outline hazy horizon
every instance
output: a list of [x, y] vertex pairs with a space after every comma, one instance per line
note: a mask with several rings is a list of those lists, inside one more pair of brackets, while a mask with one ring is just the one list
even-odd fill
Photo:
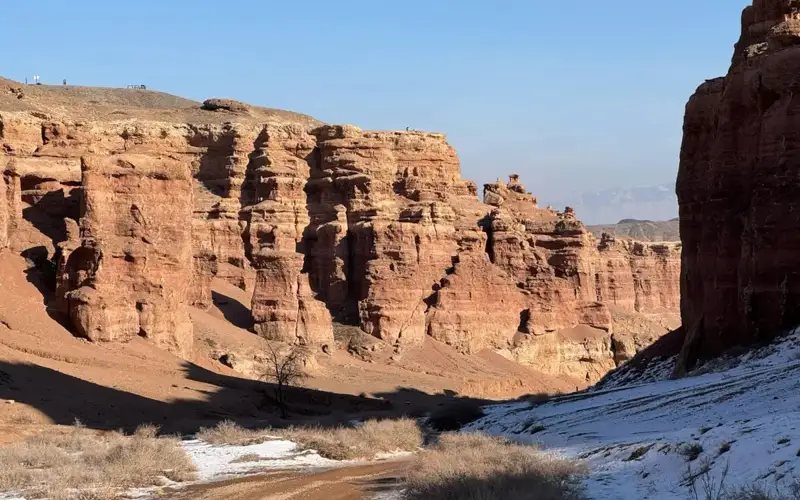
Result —
[[[21, 81], [38, 73], [43, 83], [109, 86], [136, 84], [198, 100], [225, 96], [258, 105], [298, 111], [331, 123], [351, 123], [366, 129], [418, 129], [444, 132], [461, 156], [463, 176], [481, 185], [515, 172], [543, 204], [576, 206], [580, 218], [588, 223], [611, 223], [623, 218], [664, 219], [675, 198], [633, 204], [628, 194], [619, 195], [628, 202], [598, 208], [585, 202], [601, 193], [656, 192], [675, 182], [685, 101], [702, 81], [725, 73], [738, 35], [739, 16], [746, 2], [676, 0], [667, 4], [621, 0], [585, 5], [567, 12], [560, 3], [509, 1], [491, 4], [469, 0], [455, 5], [411, 0], [400, 5], [361, 1], [285, 3], [273, 4], [243, 0], [235, 5], [204, 2], [140, 0], [134, 4], [91, 0], [78, 4], [46, 0], [34, 4], [17, 2], [4, 6], [4, 32], [19, 43], [4, 55], [3, 76]], [[675, 29], [654, 30], [656, 25]]]

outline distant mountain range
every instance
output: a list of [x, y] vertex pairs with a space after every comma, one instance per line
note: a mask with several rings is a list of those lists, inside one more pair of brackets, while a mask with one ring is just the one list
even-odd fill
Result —
[[678, 217], [665, 221], [658, 221], [627, 219], [620, 220], [617, 224], [596, 225], [588, 226], [588, 228], [595, 236], [600, 237], [603, 232], [608, 233], [621, 238], [629, 238], [641, 241], [680, 241]]
[[554, 203], [555, 207], [572, 206], [575, 210], [578, 218], [589, 225], [609, 224], [626, 219], [642, 221], [667, 221], [678, 216], [677, 197], [676, 199], [674, 184], [662, 184], [660, 185], [605, 189], [600, 191], [583, 193], [578, 200], [569, 200], [565, 203]]

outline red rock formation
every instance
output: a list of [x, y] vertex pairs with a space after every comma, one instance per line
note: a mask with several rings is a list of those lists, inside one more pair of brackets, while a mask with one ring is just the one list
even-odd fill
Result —
[[[214, 275], [253, 292], [252, 311], [255, 332], [272, 340], [333, 347], [332, 320], [352, 323], [397, 349], [421, 345], [427, 334], [470, 354], [488, 348], [553, 372], [594, 378], [642, 345], [637, 321], [626, 319], [625, 335], [616, 337], [614, 319], [622, 314], [656, 315], [674, 308], [677, 261], [674, 249], [607, 241], [599, 245], [569, 209], [562, 213], [540, 207], [516, 177], [486, 186], [483, 203], [477, 199], [476, 185], [461, 178], [458, 156], [443, 135], [417, 132], [367, 132], [351, 126], [314, 126], [294, 121], [258, 121], [256, 108], [235, 112], [224, 107], [208, 112], [195, 124], [141, 120], [84, 122], [29, 113], [0, 113], [0, 165], [5, 169], [9, 242], [18, 252], [45, 246], [48, 259], [59, 249], [63, 254], [58, 293], [82, 334], [99, 339], [118, 339], [137, 334], [144, 323], [143, 334], [174, 350], [185, 350], [185, 339], [169, 337], [158, 325], [181, 322], [186, 305], [211, 306], [210, 284]], [[128, 232], [135, 220], [131, 210], [99, 214], [85, 210], [78, 236], [75, 200], [107, 204], [110, 191], [124, 204], [138, 197], [160, 196], [168, 184], [180, 200], [190, 191], [190, 212], [174, 252], [189, 248], [188, 259], [171, 254], [172, 264], [138, 269], [141, 244]], [[144, 173], [138, 185], [117, 185], [113, 180], [81, 182], [77, 166], [79, 156], [130, 158], [135, 169], [167, 169], [163, 180]], [[125, 294], [156, 304], [159, 316], [142, 310], [133, 315], [115, 290], [106, 285], [110, 271], [121, 275]], [[166, 272], [181, 284], [161, 298], [154, 284]], [[91, 235], [90, 228], [103, 220], [105, 240]], [[133, 247], [133, 262], [125, 261], [123, 243]], [[107, 253], [114, 254], [114, 267], [106, 268]], [[190, 172], [182, 182], [170, 172]], [[221, 115], [237, 123], [218, 123]]]
[[800, 259], [793, 250], [800, 245], [800, 213], [798, 203], [796, 174], [800, 141], [795, 132], [800, 121], [800, 104], [795, 98], [798, 85], [796, 75], [800, 69], [800, 8], [794, 0], [759, 0], [743, 11], [742, 32], [727, 76], [703, 83], [687, 104], [677, 190], [680, 208], [680, 227], [683, 244], [683, 266], [681, 284], [681, 312], [687, 339], [683, 355], [684, 367], [699, 358], [716, 356], [732, 346], [763, 340], [800, 323]]
[[301, 126], [265, 126], [260, 154], [253, 159], [251, 166], [254, 200], [255, 204], [247, 209], [250, 215], [247, 231], [251, 256], [258, 271], [252, 303], [252, 310], [256, 332], [268, 339], [300, 344], [333, 346], [333, 334], [330, 315], [324, 303], [319, 301], [311, 289], [303, 251], [304, 234], [310, 222], [304, 188], [309, 177], [315, 141]]
[[[598, 243], [577, 218], [569, 206], [563, 213], [538, 208], [535, 200], [519, 182], [518, 178], [512, 177], [509, 187], [501, 182], [486, 186], [484, 199], [498, 207], [490, 215], [488, 251], [492, 262], [515, 280], [526, 296], [521, 331], [529, 335], [518, 336], [509, 354], [511, 358], [544, 371], [594, 380], [617, 362], [625, 361], [656, 336], [667, 332], [653, 316], [665, 316], [668, 324], [678, 305], [677, 283], [680, 270], [679, 244], [649, 244], [605, 238]], [[631, 322], [626, 312], [643, 316], [638, 323]], [[615, 332], [615, 318], [624, 319], [620, 333]]]
[[460, 179], [457, 155], [441, 134], [382, 132], [364, 132], [350, 125], [318, 128], [319, 164], [315, 166], [307, 189], [312, 217], [309, 246], [318, 292], [334, 310], [345, 316], [357, 314], [363, 330], [392, 344], [420, 345], [426, 333], [425, 311], [434, 286], [451, 266], [458, 247], [452, 200], [475, 195], [474, 185]]
[[6, 199], [7, 187], [5, 176], [0, 175], [0, 249], [5, 249], [8, 245], [8, 233], [9, 211], [9, 204]]
[[121, 155], [84, 158], [82, 165], [84, 193], [80, 223], [80, 245], [65, 246], [60, 267], [60, 291], [64, 292], [71, 320], [78, 333], [92, 340], [107, 341], [124, 340], [138, 335], [152, 340], [155, 344], [183, 356], [191, 355], [192, 327], [186, 310], [189, 280], [192, 274], [191, 224], [192, 194], [189, 171], [186, 166], [172, 158], [155, 159], [149, 156]]
[[632, 312], [653, 313], [676, 311], [679, 307], [679, 296], [678, 283], [675, 278], [680, 272], [680, 262], [677, 257], [681, 246], [676, 243], [645, 243], [628, 240], [618, 240], [604, 233], [598, 246], [597, 263], [595, 269], [595, 284], [598, 301]]
[[455, 347], [465, 353], [475, 353], [485, 349], [509, 349], [521, 324], [526, 323], [527, 298], [516, 285], [511, 277], [491, 263], [485, 251], [486, 235], [476, 232], [473, 238], [462, 238], [462, 245], [455, 262], [431, 298], [427, 316], [428, 334], [435, 339]]

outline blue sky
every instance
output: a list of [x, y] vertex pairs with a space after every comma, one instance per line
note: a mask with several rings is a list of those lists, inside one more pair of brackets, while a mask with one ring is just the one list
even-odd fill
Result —
[[659, 2], [636, 0], [405, 1], [399, 2], [348, 0], [329, 1], [201, 0], [50, 0], [24, 1], [2, 0], [0, 27], [7, 41], [0, 65], [1, 75], [20, 80], [37, 72], [47, 84], [66, 78], [73, 84], [119, 86], [134, 83], [200, 100], [210, 97], [230, 97], [260, 105], [308, 113], [327, 122], [357, 124], [363, 128], [394, 129], [413, 128], [445, 132], [459, 152], [465, 176], [482, 183], [512, 172], [521, 173], [525, 184], [544, 201], [571, 199], [586, 191], [672, 182], [676, 173], [684, 104], [702, 79], [723, 75], [727, 69], [746, 0], [672, 0]]

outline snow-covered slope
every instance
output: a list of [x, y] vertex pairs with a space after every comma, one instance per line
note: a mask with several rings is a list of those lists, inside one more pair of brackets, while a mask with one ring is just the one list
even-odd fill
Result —
[[689, 378], [666, 380], [672, 360], [662, 360], [641, 376], [649, 380], [663, 378], [646, 384], [622, 386], [621, 381], [631, 383], [634, 379], [631, 373], [622, 379], [614, 380], [611, 389], [596, 390], [564, 397], [536, 406], [526, 403], [507, 404], [487, 408], [487, 416], [469, 426], [466, 430], [487, 432], [541, 445], [564, 455], [584, 460], [590, 470], [586, 485], [591, 499], [669, 499], [692, 498], [687, 479], [707, 468], [710, 472], [697, 480], [724, 481], [728, 487], [757, 484], [774, 489], [800, 479], [800, 334], [796, 331], [779, 342], [735, 358], [722, 359], [697, 369]]

